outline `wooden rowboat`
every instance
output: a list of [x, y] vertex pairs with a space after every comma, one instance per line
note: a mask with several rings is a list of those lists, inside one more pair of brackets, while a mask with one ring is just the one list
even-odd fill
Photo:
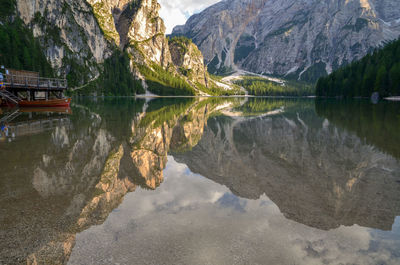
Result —
[[69, 107], [71, 102], [71, 98], [66, 98], [62, 99], [58, 99], [44, 100], [39, 100], [31, 101], [23, 100], [18, 102], [18, 106], [23, 107]]

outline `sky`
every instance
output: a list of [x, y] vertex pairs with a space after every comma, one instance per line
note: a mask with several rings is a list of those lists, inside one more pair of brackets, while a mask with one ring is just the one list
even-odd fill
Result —
[[185, 24], [186, 20], [192, 15], [200, 12], [206, 8], [220, 1], [221, 0], [159, 0], [161, 7], [160, 15], [163, 19], [167, 28], [166, 34], [170, 34], [173, 28], [177, 25], [181, 25]]

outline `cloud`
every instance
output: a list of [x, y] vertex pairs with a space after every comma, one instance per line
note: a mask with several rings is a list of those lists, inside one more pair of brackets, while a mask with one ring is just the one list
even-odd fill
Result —
[[221, 0], [205, 0], [201, 1], [195, 0], [159, 0], [161, 7], [160, 15], [164, 20], [165, 24], [167, 28], [167, 34], [171, 33], [173, 28], [177, 25], [183, 25], [189, 17], [196, 13], [200, 12], [206, 8], [220, 1]]

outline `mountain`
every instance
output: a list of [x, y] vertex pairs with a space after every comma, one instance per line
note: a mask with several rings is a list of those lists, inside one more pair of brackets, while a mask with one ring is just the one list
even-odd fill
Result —
[[[201, 52], [192, 43], [187, 47], [191, 52], [183, 55], [189, 58], [190, 64], [183, 65], [174, 61], [171, 52], [177, 54], [173, 44], [171, 51], [169, 41], [166, 37], [164, 22], [159, 16], [160, 4], [154, 0], [87, 0], [83, 1], [63, 0], [3, 0], [2, 3], [10, 8], [0, 13], [0, 39], [7, 44], [0, 45], [1, 61], [8, 67], [39, 71], [43, 74], [68, 78], [70, 87], [77, 88], [78, 93], [88, 93], [108, 95], [130, 95], [143, 93], [146, 89], [154, 93], [164, 95], [188, 95], [201, 94], [203, 88], [209, 89], [217, 84], [208, 79]], [[43, 54], [47, 60], [43, 60]]]
[[317, 81], [316, 92], [317, 96], [324, 97], [368, 97], [377, 92], [381, 97], [400, 96], [400, 39], [387, 45], [383, 49], [375, 51], [373, 54], [365, 56], [362, 60], [354, 62], [349, 65], [338, 70], [326, 77], [322, 77]]
[[280, 0], [273, 1], [260, 0], [228, 0], [222, 1], [191, 17], [184, 26], [178, 26], [173, 31], [173, 35], [183, 35], [193, 39], [203, 53], [210, 72], [219, 73], [228, 72], [236, 68], [244, 69], [252, 72], [299, 78], [303, 80], [315, 80], [320, 76], [331, 72], [339, 67], [362, 57], [374, 48], [397, 38], [400, 34], [400, 2], [396, 0]]

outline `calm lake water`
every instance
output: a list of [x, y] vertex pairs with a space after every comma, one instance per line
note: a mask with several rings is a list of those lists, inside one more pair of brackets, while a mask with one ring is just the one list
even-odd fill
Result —
[[151, 100], [117, 99], [75, 100], [72, 109], [52, 112], [1, 110], [0, 120], [10, 115], [0, 139], [0, 264], [214, 264], [400, 264], [400, 143], [400, 103], [384, 102], [374, 105], [366, 101], [316, 101], [312, 100], [248, 99], [169, 99]]

